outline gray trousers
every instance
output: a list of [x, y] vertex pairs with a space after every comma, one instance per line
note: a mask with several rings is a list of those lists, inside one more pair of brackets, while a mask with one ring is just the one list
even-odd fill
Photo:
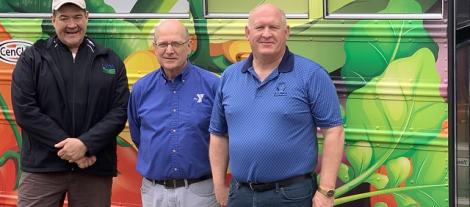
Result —
[[99, 176], [77, 172], [49, 173], [34, 173], [22, 172], [20, 183], [18, 190], [18, 207], [62, 207], [66, 196], [67, 196], [69, 207], [105, 207], [110, 206], [112, 183], [113, 176]]
[[143, 207], [217, 207], [219, 206], [216, 200], [215, 195], [213, 190], [213, 186], [212, 179], [209, 179], [189, 185], [173, 189], [168, 189], [163, 186], [158, 184], [154, 184], [146, 178], [143, 178], [141, 187], [142, 203]]

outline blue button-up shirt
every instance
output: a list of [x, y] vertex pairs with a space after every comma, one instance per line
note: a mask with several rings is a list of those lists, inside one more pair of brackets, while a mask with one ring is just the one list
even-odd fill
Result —
[[179, 179], [187, 179], [198, 178], [211, 173], [208, 157], [208, 146], [209, 138], [208, 127], [214, 98], [220, 79], [214, 74], [188, 63], [183, 72], [172, 81], [166, 79], [162, 69], [154, 71], [137, 81], [133, 87], [129, 102], [128, 116], [129, 126], [132, 138], [138, 149], [137, 169], [141, 175], [147, 178], [160, 180], [172, 178]]

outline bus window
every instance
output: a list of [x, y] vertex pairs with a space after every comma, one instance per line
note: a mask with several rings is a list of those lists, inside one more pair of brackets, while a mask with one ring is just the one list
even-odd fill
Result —
[[[86, 0], [87, 5], [87, 9], [90, 13], [90, 18], [170, 18], [189, 18], [189, 2], [186, 0], [164, 1], [144, 0], [128, 0], [124, 1], [120, 0]], [[37, 18], [49, 18], [51, 11], [51, 0], [32, 1], [30, 0], [18, 0], [14, 1], [0, 0], [0, 17]]]
[[308, 18], [308, 12], [309, 0], [293, 0], [289, 1], [277, 0], [266, 1], [262, 0], [240, 0], [234, 1], [208, 0], [204, 1], [205, 12], [206, 18], [247, 18], [250, 10], [256, 6], [262, 3], [271, 3], [276, 5], [283, 9], [286, 14], [287, 18]]
[[324, 0], [325, 10], [325, 18], [340, 19], [443, 19], [443, 0], [423, 0], [409, 1], [365, 0]]
[[470, 1], [466, 0], [459, 0], [457, 1], [456, 12], [457, 12], [456, 17], [457, 27], [460, 28], [458, 27], [470, 26]]
[[469, 111], [469, 96], [470, 92], [469, 88], [470, 54], [470, 39], [469, 41], [457, 45], [456, 52], [457, 52], [456, 65], [456, 118], [456, 137], [457, 147], [456, 151], [457, 163], [456, 169], [457, 173], [457, 202], [458, 206], [469, 206], [470, 202], [470, 184], [469, 175], [470, 171], [469, 168], [470, 164], [469, 155], [469, 143], [470, 138], [469, 129], [469, 120], [470, 116]]

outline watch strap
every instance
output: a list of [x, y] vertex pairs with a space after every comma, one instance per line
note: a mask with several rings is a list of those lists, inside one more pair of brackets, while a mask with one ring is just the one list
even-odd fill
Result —
[[319, 186], [318, 185], [317, 191], [324, 195], [325, 196], [329, 198], [334, 197], [335, 191], [334, 189], [325, 189]]

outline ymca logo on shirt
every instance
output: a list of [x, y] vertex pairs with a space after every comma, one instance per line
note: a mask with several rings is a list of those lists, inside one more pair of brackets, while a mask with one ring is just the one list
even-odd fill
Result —
[[204, 95], [205, 94], [198, 94], [200, 93], [196, 94], [196, 98], [195, 96], [194, 99], [196, 102], [197, 103], [202, 103], [202, 102]]
[[283, 96], [287, 95], [286, 90], [286, 86], [285, 82], [280, 82], [278, 83], [277, 84], [275, 90], [276, 90], [274, 94], [274, 96]]

